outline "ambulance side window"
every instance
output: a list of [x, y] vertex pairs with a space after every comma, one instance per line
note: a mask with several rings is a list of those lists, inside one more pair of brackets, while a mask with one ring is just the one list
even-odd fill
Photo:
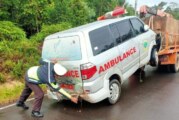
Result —
[[109, 24], [111, 32], [114, 38], [117, 45], [121, 43], [122, 42], [121, 39], [119, 32], [117, 28], [116, 24], [111, 24], [110, 26]]
[[126, 41], [133, 37], [134, 37], [134, 32], [133, 34], [132, 26], [130, 24], [129, 20], [124, 20], [122, 21], [121, 21], [116, 24], [119, 31], [119, 33], [122, 39], [122, 42]]
[[102, 27], [89, 32], [89, 35], [92, 48], [93, 54], [94, 56], [99, 54], [109, 49], [114, 47], [115, 43], [114, 45], [114, 39], [112, 35], [110, 29], [109, 31], [109, 26], [104, 26], [106, 27]]
[[131, 21], [135, 34], [137, 35], [141, 34], [145, 32], [144, 28], [144, 24], [136, 18], [132, 18], [134, 19], [131, 19]]

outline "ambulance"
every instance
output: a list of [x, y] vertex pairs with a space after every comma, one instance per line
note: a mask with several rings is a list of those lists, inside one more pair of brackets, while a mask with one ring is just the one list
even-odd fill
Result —
[[[91, 103], [96, 103], [106, 99], [111, 104], [115, 104], [121, 96], [121, 86], [125, 80], [126, 80], [139, 69], [143, 67], [148, 64], [152, 66], [158, 66], [158, 56], [156, 46], [156, 34], [146, 25], [138, 17], [132, 16], [127, 16], [129, 17], [124, 17], [99, 21], [98, 21], [60, 32], [47, 36], [44, 41], [42, 52], [42, 58], [50, 60], [50, 59], [57, 58], [60, 60], [58, 62], [67, 68], [68, 72], [57, 80], [60, 87], [66, 90], [71, 94], [79, 96], [82, 99]], [[63, 96], [57, 95], [54, 91], [48, 90], [48, 96], [53, 99], [62, 100], [67, 99]]]

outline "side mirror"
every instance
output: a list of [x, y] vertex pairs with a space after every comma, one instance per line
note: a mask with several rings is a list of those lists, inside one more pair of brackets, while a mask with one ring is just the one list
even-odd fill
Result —
[[144, 25], [144, 30], [145, 32], [149, 30], [149, 26], [148, 25]]

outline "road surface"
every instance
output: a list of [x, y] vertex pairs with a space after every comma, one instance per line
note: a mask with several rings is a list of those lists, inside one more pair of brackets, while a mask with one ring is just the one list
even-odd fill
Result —
[[[176, 74], [158, 73], [152, 68], [146, 68], [146, 76], [144, 82], [140, 84], [138, 77], [134, 75], [122, 85], [122, 94], [120, 99], [118, 103], [114, 105], [108, 105], [106, 101], [100, 102], [101, 103], [91, 104], [83, 101], [76, 105], [70, 102], [58, 102], [45, 98], [42, 107], [41, 111], [45, 114], [44, 118], [38, 119], [39, 120], [179, 120], [179, 73]], [[14, 106], [0, 111], [0, 120], [37, 120], [36, 118], [31, 117], [31, 113], [32, 101], [27, 103], [30, 107], [30, 109], [26, 111], [20, 109]]]

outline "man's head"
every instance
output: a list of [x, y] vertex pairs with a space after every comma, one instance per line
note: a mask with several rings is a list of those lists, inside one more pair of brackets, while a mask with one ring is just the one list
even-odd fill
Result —
[[67, 69], [60, 64], [58, 63], [57, 62], [54, 66], [54, 70], [57, 75], [61, 76], [65, 74], [66, 74], [67, 70]]

